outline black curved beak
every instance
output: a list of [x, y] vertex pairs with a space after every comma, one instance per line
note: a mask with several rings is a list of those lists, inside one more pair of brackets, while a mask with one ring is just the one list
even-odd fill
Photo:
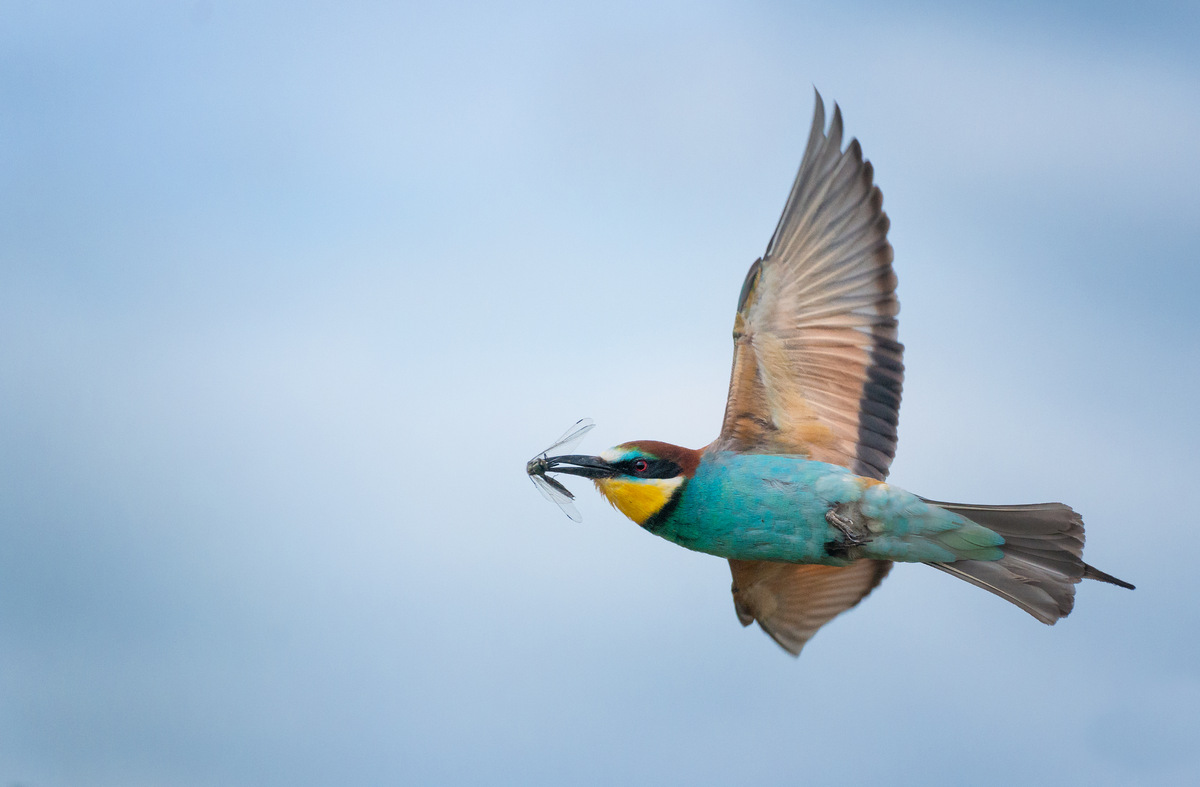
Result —
[[593, 479], [613, 477], [618, 471], [600, 457], [580, 455], [562, 455], [546, 459], [548, 465], [547, 472], [553, 472], [571, 474]]

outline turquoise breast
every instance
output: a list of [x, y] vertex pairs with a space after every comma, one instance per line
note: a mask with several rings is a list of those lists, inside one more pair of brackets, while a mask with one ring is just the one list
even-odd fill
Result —
[[837, 466], [788, 455], [745, 455], [728, 452], [715, 452], [705, 456], [682, 491], [676, 504], [661, 520], [647, 522], [647, 528], [665, 538], [690, 549], [729, 558], [846, 565], [850, 560], [829, 556], [824, 545], [839, 538], [841, 534], [827, 522], [825, 514], [834, 506], [861, 495], [861, 484], [850, 471]]
[[[845, 468], [792, 455], [746, 455], [729, 452], [707, 453], [672, 505], [645, 523], [647, 529], [682, 546], [726, 558], [846, 565], [858, 558], [919, 562], [950, 562], [961, 559], [996, 560], [1002, 556], [1003, 537], [961, 516], [931, 504], [902, 489], [857, 476]], [[846, 548], [847, 536], [826, 518], [831, 509], [845, 514], [861, 532], [862, 545]]]

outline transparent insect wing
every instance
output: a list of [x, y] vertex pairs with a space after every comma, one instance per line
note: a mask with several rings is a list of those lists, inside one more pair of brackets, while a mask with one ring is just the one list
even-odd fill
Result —
[[546, 455], [553, 450], [561, 453], [569, 453], [595, 425], [594, 421], [588, 417], [580, 420], [573, 425], [557, 440], [539, 455]]
[[575, 423], [556, 441], [529, 461], [526, 466], [527, 473], [535, 486], [544, 497], [557, 505], [568, 517], [577, 522], [582, 522], [582, 516], [573, 502], [574, 495], [557, 480], [547, 475], [547, 465], [546, 460], [550, 452], [566, 453], [576, 446], [586, 433], [594, 427], [594, 422], [587, 417]]
[[559, 483], [544, 475], [531, 475], [530, 477], [535, 486], [544, 497], [557, 505], [572, 521], [582, 522], [582, 516], [573, 502], [573, 496]]

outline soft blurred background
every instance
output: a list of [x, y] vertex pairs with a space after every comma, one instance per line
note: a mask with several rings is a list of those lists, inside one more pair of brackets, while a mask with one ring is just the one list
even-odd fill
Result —
[[[2, 0], [0, 25], [0, 784], [12, 786], [390, 784], [1200, 784], [1200, 609], [1191, 551], [1197, 526], [1200, 239], [1200, 8], [1194, 3], [945, 3], [941, 2], [481, 4], [150, 2], [66, 3]], [[986, 593], [922, 566], [899, 566], [869, 601], [825, 627], [796, 661], [734, 617], [726, 563], [645, 535], [578, 480], [582, 526], [543, 501], [523, 475], [523, 463], [580, 416], [599, 422], [582, 451], [643, 437], [699, 446], [714, 438], [725, 400], [735, 300], [746, 268], [765, 247], [804, 147], [816, 88], [840, 106], [875, 167], [892, 223], [908, 370], [894, 483], [935, 498], [981, 502], [1068, 501], [1087, 517], [1089, 562], [1140, 586], [1080, 585], [1075, 614], [1051, 629]]]

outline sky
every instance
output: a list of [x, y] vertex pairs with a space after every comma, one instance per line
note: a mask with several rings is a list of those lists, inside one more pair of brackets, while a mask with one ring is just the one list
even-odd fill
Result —
[[[359, 4], [246, 2], [66, 3], [0, 0], [0, 530], [0, 785], [589, 784], [1200, 784], [1200, 607], [1189, 552], [1197, 517], [1200, 245], [1200, 11], [1194, 3], [847, 3]], [[930, 498], [985, 503], [1067, 501], [1086, 517], [1088, 562], [1138, 585], [1136, 592], [1085, 582], [1071, 617], [1049, 628], [987, 593], [921, 565], [901, 565], [865, 603], [823, 628], [796, 660], [735, 619], [726, 562], [650, 537], [573, 479], [584, 521], [570, 522], [523, 478], [524, 462], [582, 416], [597, 420], [581, 452], [645, 437], [700, 447], [717, 435], [728, 380], [733, 312], [744, 271], [765, 248], [804, 148], [816, 89], [838, 105], [874, 167], [892, 223], [907, 370], [893, 483]]]

